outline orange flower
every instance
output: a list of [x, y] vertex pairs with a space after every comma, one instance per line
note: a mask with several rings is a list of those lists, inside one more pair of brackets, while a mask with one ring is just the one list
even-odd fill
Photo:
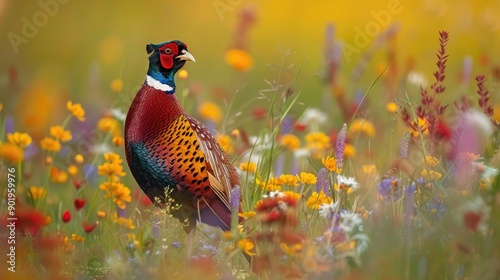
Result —
[[298, 186], [298, 179], [296, 176], [289, 174], [282, 174], [281, 176], [280, 174], [279, 181], [280, 181], [282, 185], [294, 186]]
[[13, 133], [7, 133], [7, 138], [10, 143], [17, 145], [23, 148], [28, 146], [31, 144], [32, 140], [32, 138], [26, 133], [22, 133], [17, 132]]
[[68, 174], [64, 171], [54, 166], [52, 166], [50, 170], [50, 177], [53, 182], [58, 183], [63, 183], [67, 182], [68, 178]]
[[112, 138], [114, 139], [112, 140], [114, 145], [117, 146], [122, 146], [124, 143], [124, 138], [120, 136], [116, 136]]
[[257, 167], [255, 163], [251, 162], [245, 162], [240, 164], [240, 169], [249, 173], [255, 173]]
[[306, 172], [300, 172], [300, 178], [298, 174], [297, 177], [298, 179], [301, 183], [306, 184], [316, 184], [317, 180], [316, 176], [314, 174]]
[[322, 191], [318, 193], [319, 192], [314, 191], [311, 195], [306, 202], [306, 206], [312, 209], [319, 209], [319, 205], [320, 206], [324, 204], [329, 204], [332, 202], [332, 198], [328, 196]]
[[85, 121], [85, 111], [82, 107], [81, 104], [75, 103], [77, 104], [74, 104], [70, 101], [68, 101], [67, 104], [67, 108], [71, 113], [72, 115], [82, 122]]
[[112, 80], [110, 84], [110, 89], [115, 92], [120, 93], [122, 91], [123, 87], [123, 81], [121, 79], [117, 78], [117, 79]]
[[253, 65], [253, 60], [251, 56], [245, 51], [240, 49], [231, 49], [226, 52], [225, 59], [228, 64], [235, 70], [243, 72], [249, 70]]
[[215, 137], [217, 141], [226, 153], [231, 154], [233, 151], [234, 150], [232, 141], [230, 137], [230, 136], [223, 134], [219, 134]]
[[219, 106], [216, 104], [212, 102], [204, 102], [199, 106], [198, 111], [199, 115], [206, 119], [211, 121], [215, 123], [219, 123], [220, 122], [222, 118], [222, 114]]
[[112, 132], [114, 136], [115, 135], [118, 135], [120, 132], [119, 125], [117, 120], [111, 117], [107, 117], [107, 116], [100, 119], [97, 124], [98, 129], [105, 133]]
[[50, 129], [50, 134], [55, 138], [61, 141], [62, 142], [66, 142], [72, 139], [72, 136], [70, 131], [68, 130], [64, 130], [63, 127], [58, 125], [59, 126], [52, 126]]
[[287, 149], [292, 150], [292, 151], [297, 149], [300, 148], [300, 139], [296, 136], [292, 134], [286, 134], [284, 135], [283, 135], [280, 142], [281, 146], [282, 146]]
[[10, 143], [0, 143], [0, 158], [4, 159], [8, 162], [12, 164], [16, 164], [22, 161], [24, 157], [24, 152], [22, 148], [17, 145]]
[[29, 189], [29, 191], [33, 200], [37, 200], [42, 198], [45, 197], [46, 193], [47, 193], [46, 189], [42, 187], [32, 186]]
[[240, 249], [246, 254], [252, 256], [257, 254], [252, 251], [254, 247], [254, 243], [248, 239], [242, 239], [237, 242], [237, 245], [239, 249]]
[[61, 149], [61, 145], [59, 141], [59, 140], [47, 137], [46, 137], [41, 140], [41, 145], [42, 149], [51, 152], [57, 152]]
[[328, 156], [327, 157], [322, 159], [322, 163], [326, 168], [332, 172], [336, 172], [340, 171], [337, 169], [337, 162], [335, 158]]

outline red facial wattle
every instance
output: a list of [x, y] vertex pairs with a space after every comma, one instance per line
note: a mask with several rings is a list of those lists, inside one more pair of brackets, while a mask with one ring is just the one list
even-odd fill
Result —
[[[174, 56], [179, 54], [178, 53], [178, 48], [177, 44], [173, 43], [169, 43], [159, 48], [160, 52], [160, 61], [162, 65], [165, 69], [171, 69], [173, 66], [174, 60]], [[170, 49], [170, 53], [166, 53], [166, 49]]]
[[171, 69], [173, 66], [173, 56], [175, 55], [171, 54], [167, 55], [162, 53], [161, 55], [160, 53], [160, 57], [161, 65], [166, 69]]

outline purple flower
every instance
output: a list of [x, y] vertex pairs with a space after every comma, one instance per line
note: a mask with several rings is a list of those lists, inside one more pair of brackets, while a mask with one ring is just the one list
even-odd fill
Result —
[[179, 241], [172, 241], [171, 244], [172, 246], [180, 250], [181, 249], [181, 245]]
[[[379, 195], [388, 201], [392, 200], [390, 199], [396, 200], [400, 198], [404, 195], [405, 196], [409, 196], [414, 194], [415, 188], [415, 184], [410, 185], [405, 188], [401, 185], [401, 181], [398, 178], [392, 177], [386, 179], [382, 179], [378, 185], [378, 191]], [[403, 194], [403, 189], [405, 190]]]
[[347, 126], [348, 125], [344, 124], [337, 137], [336, 144], [336, 154], [335, 158], [337, 159], [337, 165], [339, 169], [341, 169], [343, 165], [343, 160], [345, 148], [345, 142], [347, 134]]
[[325, 168], [321, 168], [317, 174], [316, 191], [318, 193], [322, 191], [327, 195], [331, 197], [331, 193], [330, 191], [329, 184], [327, 176], [327, 169]]
[[409, 131], [405, 133], [405, 135], [401, 138], [400, 143], [399, 152], [399, 156], [404, 159], [407, 159], [408, 157], [409, 142], [410, 142], [411, 133]]
[[231, 204], [232, 209], [239, 209], [241, 197], [241, 190], [239, 186], [237, 185], [233, 187], [233, 188], [231, 191], [230, 206]]

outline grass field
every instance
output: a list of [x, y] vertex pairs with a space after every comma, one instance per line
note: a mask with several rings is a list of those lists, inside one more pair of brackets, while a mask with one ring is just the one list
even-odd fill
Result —
[[[46, 0], [28, 5], [0, 0], [0, 33], [5, 35], [0, 43], [3, 66], [0, 71], [0, 190], [3, 196], [0, 205], [0, 279], [232, 279], [500, 279], [500, 131], [500, 60], [495, 56], [500, 49], [500, 23], [494, 13], [500, 10], [498, 2], [468, 3], [391, 0], [332, 4], [323, 0], [311, 5], [296, 1], [198, 1], [176, 5], [167, 0], [144, 3]], [[179, 206], [167, 203], [166, 209], [160, 210], [141, 192], [126, 163], [123, 145], [124, 119], [132, 99], [143, 81], [147, 65], [146, 43], [182, 39], [198, 62], [187, 64], [177, 77], [177, 95], [186, 110], [209, 128], [237, 167], [242, 184], [233, 194], [242, 198], [244, 225], [225, 232], [199, 223], [192, 257], [187, 258], [187, 236], [178, 221], [170, 216], [168, 210]], [[253, 256], [250, 266], [243, 253]]]

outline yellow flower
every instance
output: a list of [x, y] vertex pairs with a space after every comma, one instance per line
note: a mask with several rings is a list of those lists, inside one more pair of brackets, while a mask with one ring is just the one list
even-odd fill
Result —
[[98, 166], [98, 174], [101, 175], [106, 175], [111, 176], [115, 175], [124, 177], [127, 173], [123, 172], [123, 167], [121, 164], [123, 161], [119, 155], [115, 153], [105, 153], [104, 156], [105, 160], [106, 160], [102, 165]]
[[356, 151], [355, 147], [351, 144], [347, 144], [345, 145], [344, 154], [344, 158], [353, 158], [355, 156], [356, 152]]
[[415, 137], [419, 136], [421, 130], [424, 136], [425, 135], [429, 133], [428, 131], [429, 123], [425, 120], [421, 118], [418, 118], [417, 124], [417, 128], [416, 130], [412, 128], [412, 130], [410, 131], [413, 137]]
[[356, 118], [352, 123], [349, 129], [349, 133], [362, 133], [369, 137], [374, 137], [376, 133], [375, 130], [373, 123], [365, 119], [361, 118]]
[[289, 174], [282, 174], [281, 176], [280, 174], [279, 181], [280, 181], [282, 185], [293, 186], [298, 186], [298, 179], [296, 176]]
[[50, 129], [50, 134], [55, 138], [61, 141], [62, 142], [66, 142], [72, 139], [72, 136], [70, 131], [68, 130], [64, 130], [62, 126], [52, 126]]
[[428, 155], [428, 156], [425, 157], [425, 162], [428, 167], [437, 167], [435, 166], [439, 165], [439, 160], [436, 158]]
[[119, 129], [119, 125], [117, 120], [111, 117], [104, 117], [100, 119], [97, 124], [98, 129], [106, 133], [111, 132], [115, 135], [119, 134], [120, 133]]
[[63, 248], [65, 252], [69, 253], [74, 251], [75, 249], [75, 245], [69, 242], [69, 238], [67, 236], [65, 237], [64, 238], [62, 242], [63, 244]]
[[106, 212], [102, 211], [97, 211], [97, 218], [101, 219], [105, 217], [106, 217]]
[[222, 238], [227, 241], [232, 241], [234, 238], [234, 234], [230, 231], [223, 231], [222, 234]]
[[61, 144], [59, 141], [59, 140], [47, 137], [46, 137], [41, 140], [41, 145], [42, 149], [51, 152], [58, 152], [61, 148]]
[[133, 229], [135, 229], [135, 225], [134, 227], [132, 219], [129, 218], [129, 219], [122, 217], [117, 217], [117, 214], [114, 214], [114, 222], [126, 228]]
[[22, 133], [17, 132], [13, 133], [7, 133], [7, 138], [10, 143], [17, 145], [23, 148], [28, 146], [31, 144], [32, 140], [32, 138], [26, 133]]
[[257, 254], [251, 251], [254, 247], [254, 243], [248, 239], [245, 238], [238, 241], [237, 244], [238, 248], [240, 249], [246, 254], [252, 256]]
[[75, 155], [74, 159], [77, 164], [80, 164], [84, 162], [84, 157], [80, 154], [76, 154], [78, 155]]
[[301, 182], [304, 184], [316, 184], [317, 180], [316, 176], [314, 174], [306, 172], [302, 172], [301, 171], [300, 176], [301, 177], [297, 176], [300, 182]]
[[233, 144], [231, 139], [230, 136], [223, 134], [218, 134], [215, 138], [222, 148], [226, 153], [231, 154], [233, 151]]
[[76, 234], [72, 234], [71, 237], [73, 241], [79, 242], [83, 242], [84, 240], [84, 238]]
[[[500, 103], [496, 103], [498, 104], [493, 105], [493, 112], [492, 119], [497, 122], [500, 123]], [[1, 108], [0, 110], [1, 112]]]
[[179, 79], [187, 79], [188, 77], [188, 72], [184, 69], [183, 69], [179, 71], [178, 74]]
[[97, 217], [102, 219], [103, 218], [106, 216], [106, 212], [102, 211], [98, 211], [97, 213]]
[[425, 180], [429, 181], [432, 180], [438, 180], [442, 178], [442, 174], [438, 172], [432, 170], [424, 169], [421, 171], [421, 175]]
[[46, 189], [42, 187], [32, 186], [30, 188], [29, 186], [29, 191], [33, 200], [37, 200], [42, 198], [45, 197], [46, 193], [47, 193]]
[[240, 131], [237, 129], [235, 129], [231, 132], [231, 136], [235, 138], [239, 137], [240, 135]]
[[240, 164], [240, 169], [249, 173], [254, 173], [256, 171], [256, 167], [257, 167], [255, 163], [251, 162], [245, 162]]
[[67, 104], [67, 108], [71, 113], [72, 115], [82, 122], [85, 121], [85, 111], [82, 107], [81, 104], [75, 103], [77, 104], [74, 104], [70, 101], [68, 101]]
[[104, 156], [105, 160], [110, 163], [121, 164], [123, 161], [119, 154], [114, 153], [110, 152], [111, 153], [105, 153]]
[[110, 89], [113, 91], [118, 93], [122, 91], [123, 87], [123, 81], [121, 79], [117, 78], [117, 79], [112, 80], [110, 84]]
[[222, 114], [219, 106], [216, 104], [212, 102], [204, 102], [199, 106], [198, 110], [198, 114], [202, 117], [215, 123], [219, 123], [220, 122], [222, 118]]
[[116, 146], [118, 146], [118, 147], [123, 145], [124, 143], [124, 138], [120, 136], [114, 136], [112, 142], [113, 140], [113, 144]]
[[245, 51], [240, 49], [231, 49], [226, 52], [225, 59], [228, 64], [234, 69], [238, 71], [246, 71], [250, 69], [253, 65], [253, 60], [251, 56]]
[[345, 241], [335, 246], [335, 249], [339, 252], [346, 252], [351, 251], [355, 249], [356, 244], [357, 243], [353, 240], [349, 241]]
[[318, 192], [314, 191], [311, 195], [307, 200], [306, 202], [306, 206], [312, 209], [319, 209], [319, 205], [320, 206], [323, 204], [329, 204], [332, 202], [332, 198], [328, 196], [322, 191]]
[[399, 108], [399, 106], [394, 102], [390, 102], [386, 104], [386, 110], [390, 113], [394, 113], [398, 112]]
[[282, 193], [284, 196], [285, 197], [289, 199], [298, 201], [300, 199], [301, 195], [299, 193], [291, 191], [283, 191]]
[[282, 249], [284, 253], [290, 256], [295, 256], [300, 254], [302, 250], [302, 244], [297, 244], [290, 246], [283, 242], [280, 243], [280, 248]]
[[50, 177], [53, 182], [58, 183], [63, 183], [67, 182], [68, 178], [68, 174], [64, 171], [54, 166], [52, 166], [50, 170]]
[[0, 103], [0, 113], [3, 109], [3, 105], [4, 104]]
[[279, 178], [272, 178], [268, 181], [270, 182], [265, 182], [261, 181], [258, 179], [256, 179], [256, 184], [260, 186], [262, 189], [270, 192], [273, 191], [281, 191], [281, 183], [279, 182]]
[[300, 148], [301, 142], [300, 144], [300, 139], [296, 136], [292, 134], [286, 134], [284, 135], [283, 135], [280, 142], [281, 146], [282, 146], [289, 150], [293, 150], [292, 151], [297, 149]]
[[119, 182], [109, 182], [105, 182], [100, 185], [100, 189], [106, 191], [105, 199], [106, 198], [113, 198], [113, 202], [120, 208], [125, 210], [126, 206], [125, 202], [131, 202], [130, 189], [121, 183]]
[[24, 152], [22, 148], [14, 144], [10, 143], [0, 143], [0, 158], [4, 159], [11, 164], [15, 165], [22, 161], [24, 157]]
[[312, 152], [314, 157], [316, 158], [320, 158], [325, 150], [329, 148], [330, 148], [331, 143], [330, 139], [325, 133], [321, 132], [310, 132], [312, 133], [308, 133], [305, 137], [305, 141], [307, 142], [307, 149], [308, 149]]
[[78, 168], [74, 165], [70, 165], [67, 169], [67, 171], [69, 174], [74, 176], [78, 174]]
[[377, 174], [377, 169], [375, 165], [371, 164], [372, 165], [363, 165], [362, 168], [363, 173], [367, 175], [373, 174]]
[[322, 163], [325, 167], [326, 168], [332, 172], [336, 172], [340, 171], [337, 168], [337, 161], [335, 158], [328, 156], [326, 158], [322, 158]]
[[252, 218], [256, 215], [256, 212], [254, 211], [250, 211], [246, 212], [240, 213], [237, 215], [245, 219], [246, 220]]

